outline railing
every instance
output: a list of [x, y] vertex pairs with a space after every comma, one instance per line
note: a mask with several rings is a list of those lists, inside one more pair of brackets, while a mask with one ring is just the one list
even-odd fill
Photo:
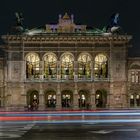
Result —
[[27, 82], [97, 82], [108, 81], [111, 79], [107, 78], [101, 78], [93, 77], [95, 78], [90, 77], [83, 75], [85, 76], [79, 76], [81, 77], [76, 76], [72, 77], [68, 75], [62, 77], [60, 76], [55, 77], [43, 78], [44, 77], [38, 78], [28, 78], [24, 81]]
[[94, 78], [94, 81], [98, 81], [96, 82], [101, 81], [109, 81], [111, 79], [107, 78]]

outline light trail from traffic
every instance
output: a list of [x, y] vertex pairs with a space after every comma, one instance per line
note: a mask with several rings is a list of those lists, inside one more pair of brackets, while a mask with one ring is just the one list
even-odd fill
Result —
[[95, 111], [97, 112], [89, 111], [81, 111], [75, 112], [77, 111], [70, 111], [64, 112], [59, 111], [54, 112], [50, 111], [46, 112], [42, 111], [44, 112], [0, 112], [0, 123], [123, 123], [140, 123], [140, 112], [136, 111], [138, 112], [133, 111], [131, 112], [124, 112], [120, 111], [114, 112], [116, 111], [110, 112], [112, 111], [106, 112], [101, 112]]

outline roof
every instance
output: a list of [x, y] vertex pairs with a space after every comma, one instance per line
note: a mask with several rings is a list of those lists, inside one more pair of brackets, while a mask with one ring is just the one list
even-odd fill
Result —
[[68, 20], [71, 18], [69, 16], [66, 12], [65, 15], [64, 14], [63, 19]]

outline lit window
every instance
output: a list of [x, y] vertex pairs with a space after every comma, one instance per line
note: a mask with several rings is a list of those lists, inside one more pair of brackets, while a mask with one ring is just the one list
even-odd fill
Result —
[[108, 64], [107, 57], [105, 55], [101, 54], [100, 54], [95, 57], [95, 58], [94, 73], [95, 77], [102, 78], [107, 78], [108, 74]]
[[131, 82], [134, 83], [135, 81], [135, 72], [131, 72]]
[[85, 100], [85, 95], [82, 94], [82, 100]]
[[140, 97], [140, 95], [136, 95], [136, 99], [139, 99]]
[[84, 76], [86, 76], [88, 78], [92, 77], [91, 76], [91, 59], [89, 55], [87, 54], [81, 54], [78, 59], [78, 77], [81, 78]]
[[131, 82], [134, 83], [138, 83], [139, 81], [139, 72], [137, 71], [134, 72], [133, 70], [131, 73]]
[[45, 55], [43, 59], [44, 61], [44, 78], [49, 78], [50, 75], [50, 78], [56, 78], [57, 72], [57, 59], [55, 55], [56, 54], [50, 53], [49, 53]]
[[136, 83], [140, 82], [139, 81], [139, 76], [137, 71], [136, 73]]
[[37, 96], [35, 95], [32, 97], [35, 99], [37, 99]]
[[134, 99], [134, 95], [132, 95], [131, 94], [130, 99]]
[[73, 56], [69, 53], [67, 53], [63, 55], [61, 59], [61, 74], [62, 78], [66, 79], [65, 78], [73, 79], [74, 69], [74, 60]]
[[96, 99], [99, 99], [100, 95], [98, 93], [96, 96]]
[[53, 95], [53, 99], [56, 99], [56, 95]]
[[40, 60], [38, 55], [35, 53], [29, 53], [26, 58], [26, 77], [29, 78], [33, 77], [34, 78], [39, 78], [39, 68], [40, 70], [39, 65]]
[[52, 95], [48, 95], [48, 99], [51, 99], [52, 97]]

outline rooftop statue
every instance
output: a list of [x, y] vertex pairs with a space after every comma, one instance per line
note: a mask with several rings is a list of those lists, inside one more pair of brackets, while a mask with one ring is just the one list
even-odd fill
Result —
[[109, 24], [105, 27], [102, 28], [104, 29], [95, 28], [91, 30], [88, 30], [87, 33], [92, 33], [96, 35], [98, 35], [109, 36], [113, 34], [117, 34], [120, 33], [120, 28], [121, 30], [119, 23], [119, 13], [114, 13], [116, 14], [112, 14], [111, 18], [110, 16]]
[[18, 12], [15, 13], [16, 19], [16, 25], [15, 30], [18, 32], [23, 32], [24, 30], [23, 25], [23, 21], [24, 17], [23, 19], [23, 14]]
[[43, 34], [49, 34], [49, 33], [53, 35], [64, 33], [71, 33], [79, 35], [86, 34], [90, 35], [109, 36], [113, 34], [117, 34], [120, 33], [120, 29], [121, 29], [119, 25], [119, 13], [112, 14], [112, 16], [110, 17], [108, 25], [103, 27], [102, 29], [96, 28], [87, 28], [87, 26], [85, 25], [78, 25], [74, 23], [74, 17], [73, 15], [69, 16], [66, 12], [64, 16], [60, 15], [59, 14], [59, 19], [57, 24], [47, 24], [44, 26], [39, 27], [28, 30], [29, 29], [24, 30], [23, 27], [23, 18], [22, 13], [17, 13], [19, 12], [15, 13], [16, 17], [16, 28], [18, 32], [19, 33], [23, 33], [28, 35]]
[[108, 32], [114, 33], [118, 32], [120, 28], [119, 23], [119, 13], [115, 13], [111, 15], [113, 16], [110, 17], [109, 23], [106, 30]]
[[16, 19], [16, 25], [19, 26], [23, 26], [23, 14], [18, 12], [15, 13]]

